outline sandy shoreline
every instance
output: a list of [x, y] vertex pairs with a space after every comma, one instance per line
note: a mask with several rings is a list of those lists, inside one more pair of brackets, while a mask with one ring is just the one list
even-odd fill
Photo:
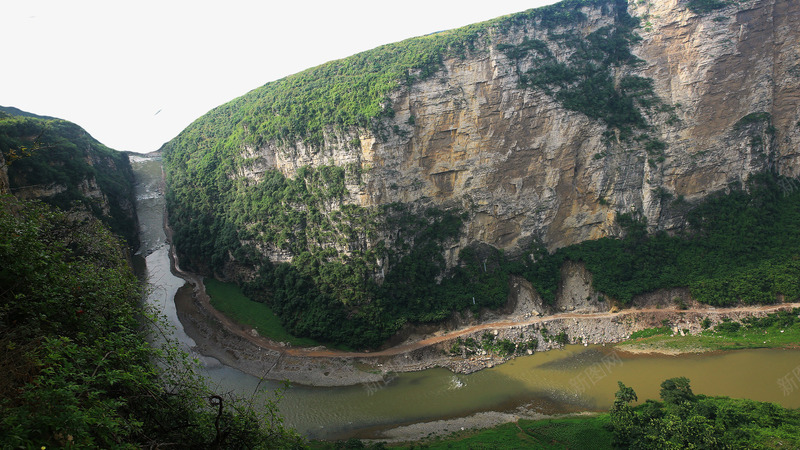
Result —
[[[378, 437], [371, 439], [365, 439], [366, 442], [400, 443], [440, 437], [445, 437], [454, 433], [489, 428], [511, 422], [516, 422], [522, 419], [539, 420], [557, 417], [534, 413], [522, 409], [512, 412], [496, 412], [492, 411], [476, 413], [465, 417], [430, 421], [395, 427], [380, 432]], [[424, 445], [424, 441], [419, 443]], [[584, 413], [587, 415], [592, 413]]]

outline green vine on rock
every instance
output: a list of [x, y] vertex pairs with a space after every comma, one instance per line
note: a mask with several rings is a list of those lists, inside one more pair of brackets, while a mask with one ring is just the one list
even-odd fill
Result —
[[631, 47], [642, 39], [634, 32], [639, 25], [639, 19], [628, 14], [626, 1], [611, 1], [603, 4], [608, 13], [613, 14], [613, 24], [604, 26], [583, 37], [579, 31], [569, 30], [550, 31], [547, 41], [525, 38], [518, 46], [500, 42], [496, 47], [515, 63], [520, 84], [524, 87], [540, 90], [560, 102], [563, 107], [603, 122], [609, 130], [604, 135], [604, 142], [610, 144], [613, 136], [624, 142], [635, 134], [634, 130], [644, 131], [636, 140], [646, 140], [645, 149], [649, 155], [655, 151], [660, 155], [667, 146], [661, 141], [646, 134], [651, 128], [647, 118], [648, 114], [671, 113], [668, 124], [677, 122], [673, 107], [667, 105], [656, 95], [652, 79], [632, 74], [618, 75], [621, 69], [632, 70], [644, 63], [632, 53]]
[[732, 3], [730, 0], [689, 0], [687, 7], [693, 12], [697, 14], [702, 15], [709, 13], [716, 10], [724, 8], [728, 6]]

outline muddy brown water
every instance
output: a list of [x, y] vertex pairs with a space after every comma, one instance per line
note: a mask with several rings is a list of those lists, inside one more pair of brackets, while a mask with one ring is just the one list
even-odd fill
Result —
[[[620, 381], [634, 388], [640, 399], [658, 398], [659, 384], [668, 377], [687, 376], [695, 393], [751, 398], [755, 400], [775, 402], [787, 407], [800, 408], [800, 374], [800, 350], [763, 349], [674, 356], [629, 354], [600, 346], [570, 346], [562, 350], [556, 350], [519, 358], [493, 368], [467, 375], [458, 375], [444, 369], [434, 369], [388, 377], [384, 382], [347, 387], [319, 388], [300, 386], [287, 388], [279, 405], [286, 424], [311, 438], [375, 437], [384, 428], [423, 421], [466, 416], [479, 411], [526, 411], [545, 414], [608, 410]], [[150, 286], [149, 303], [158, 307], [174, 327], [175, 336], [189, 351], [196, 343], [183, 332], [174, 300], [177, 291], [185, 282], [170, 272], [167, 243], [163, 231], [164, 198], [161, 183], [161, 161], [153, 158], [133, 157], [132, 163], [137, 176], [137, 210], [140, 222], [142, 246], [138, 254], [145, 262], [144, 274]], [[263, 381], [201, 355], [195, 355], [201, 360], [204, 373], [219, 390], [236, 392], [246, 397], [259, 390], [270, 392], [282, 386], [280, 382]]]

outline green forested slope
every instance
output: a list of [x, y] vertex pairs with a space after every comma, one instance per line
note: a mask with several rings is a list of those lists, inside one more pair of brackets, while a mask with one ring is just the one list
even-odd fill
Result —
[[[471, 219], [469, 209], [393, 204], [367, 208], [351, 205], [347, 185], [358, 185], [363, 169], [354, 165], [303, 167], [289, 177], [276, 170], [267, 170], [258, 182], [237, 176], [244, 148], [272, 142], [291, 154], [294, 144], [302, 141], [312, 149], [322, 144], [326, 130], [349, 130], [348, 137], [365, 128], [378, 135], [403, 132], [386, 128], [384, 118], [392, 116], [388, 93], [436, 73], [445, 57], [469, 56], [472, 52], [500, 51], [513, 62], [525, 57], [531, 68], [516, 64], [521, 87], [545, 92], [565, 108], [582, 113], [607, 128], [603, 139], [635, 142], [647, 152], [650, 168], [663, 162], [666, 144], [655, 137], [652, 118], [659, 115], [666, 124], [675, 119], [673, 108], [655, 95], [652, 80], [638, 76], [617, 76], [642, 63], [631, 51], [638, 38], [638, 20], [627, 13], [627, 2], [616, 0], [571, 0], [460, 29], [391, 44], [272, 82], [208, 113], [163, 147], [168, 187], [167, 198], [176, 249], [186, 265], [196, 271], [239, 281], [250, 297], [268, 303], [291, 334], [356, 347], [377, 347], [405, 323], [441, 321], [452, 312], [497, 307], [505, 303], [511, 273], [528, 278], [547, 301], [554, 300], [559, 281], [559, 270], [565, 259], [583, 261], [594, 275], [595, 288], [625, 305], [636, 295], [659, 288], [689, 286], [698, 300], [722, 306], [737, 302], [763, 302], [798, 298], [798, 194], [773, 174], [766, 174], [748, 186], [730, 186], [730, 195], [698, 206], [660, 192], [664, 202], [690, 218], [677, 235], [648, 235], [640, 217], [621, 215], [622, 237], [582, 243], [549, 254], [537, 243], [513, 261], [489, 245], [471, 245], [461, 251], [456, 268], [446, 269], [445, 251], [460, 240], [464, 220]], [[566, 25], [583, 25], [587, 18], [581, 7], [597, 6], [611, 23], [584, 36]], [[532, 26], [547, 32], [548, 42], [529, 39], [511, 44], [503, 33]], [[264, 255], [267, 251], [292, 256], [291, 264], [271, 264]], [[571, 57], [557, 59], [551, 48]]]
[[777, 177], [773, 174], [763, 174], [754, 178], [744, 186], [732, 186], [729, 194], [720, 194], [697, 205], [687, 205], [680, 199], [673, 199], [673, 205], [687, 209], [684, 231], [671, 236], [663, 232], [647, 236], [645, 222], [628, 215], [621, 217], [620, 223], [627, 229], [623, 239], [605, 238], [563, 248], [550, 255], [543, 255], [525, 273], [546, 299], [553, 299], [558, 280], [558, 269], [565, 259], [583, 261], [594, 276], [594, 288], [626, 304], [636, 295], [664, 288], [688, 286], [697, 301], [719, 306], [732, 306], [737, 303], [771, 303], [783, 300], [794, 301], [800, 299], [800, 188], [798, 181]]
[[[66, 210], [76, 207], [86, 210], [103, 221], [116, 233], [122, 236], [134, 247], [137, 241], [136, 218], [133, 206], [133, 175], [127, 155], [108, 148], [94, 139], [78, 125], [67, 121], [37, 116], [14, 109], [16, 116], [0, 111], [0, 149], [8, 165], [8, 172], [12, 193], [31, 186], [43, 188], [63, 186], [65, 191], [40, 199], [50, 204]], [[103, 211], [103, 200], [85, 196], [80, 186], [89, 187], [92, 182], [96, 182], [98, 188], [108, 200], [108, 212]]]
[[300, 443], [292, 433], [228, 398], [215, 395], [195, 376], [187, 357], [170, 344], [156, 350], [146, 341], [141, 319], [151, 327], [159, 321], [141, 309], [141, 288], [126, 261], [123, 244], [95, 219], [77, 219], [38, 202], [21, 202], [6, 194], [0, 197], [0, 368], [0, 448], [158, 448], [169, 446], [187, 448], [290, 448]]

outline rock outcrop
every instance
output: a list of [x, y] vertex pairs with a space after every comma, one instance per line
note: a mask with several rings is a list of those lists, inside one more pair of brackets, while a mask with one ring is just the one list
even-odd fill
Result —
[[[244, 163], [235, 176], [258, 180], [265, 169], [277, 168], [290, 177], [302, 165], [358, 165], [362, 178], [347, 185], [350, 201], [365, 207], [400, 202], [407, 204], [455, 206], [471, 212], [459, 244], [460, 248], [476, 241], [514, 252], [535, 236], [552, 249], [617, 233], [614, 220], [618, 212], [635, 212], [646, 218], [651, 230], [671, 230], [683, 226], [682, 202], [692, 202], [746, 180], [751, 174], [771, 170], [792, 177], [800, 176], [800, 5], [793, 0], [746, 0], [702, 16], [689, 11], [686, 0], [668, 0], [656, 2], [631, 2], [627, 11], [641, 20], [641, 41], [631, 49], [644, 63], [634, 69], [618, 68], [616, 78], [631, 74], [652, 79], [656, 95], [675, 112], [647, 116], [655, 139], [665, 144], [662, 154], [651, 155], [640, 141], [604, 141], [605, 123], [567, 108], [545, 91], [522, 86], [516, 65], [531, 65], [529, 60], [512, 61], [497, 45], [517, 45], [531, 39], [547, 39], [554, 32], [526, 22], [501, 35], [496, 33], [466, 57], [445, 59], [442, 71], [395, 91], [389, 99], [395, 114], [383, 127], [396, 131], [383, 135], [363, 130], [327, 133], [324, 146], [274, 142], [240, 149]], [[587, 18], [578, 31], [584, 36], [612, 23], [613, 18], [598, 7], [583, 7]]]

